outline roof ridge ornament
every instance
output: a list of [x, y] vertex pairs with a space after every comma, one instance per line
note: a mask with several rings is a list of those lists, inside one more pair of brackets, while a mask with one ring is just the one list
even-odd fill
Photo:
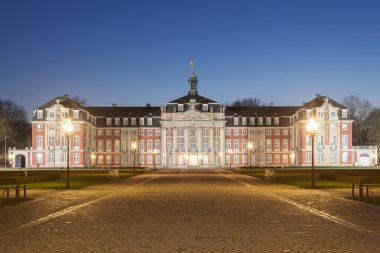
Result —
[[192, 73], [194, 73], [195, 67], [195, 63], [196, 65], [195, 61], [190, 60], [192, 61], [189, 62], [190, 66], [190, 67], [192, 71]]

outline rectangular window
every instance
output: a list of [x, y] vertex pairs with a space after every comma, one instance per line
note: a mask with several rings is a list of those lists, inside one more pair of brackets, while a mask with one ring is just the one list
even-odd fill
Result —
[[155, 130], [155, 136], [160, 136], [161, 131], [159, 130]]
[[259, 154], [259, 163], [263, 163], [264, 162], [264, 158], [263, 154]]
[[207, 138], [203, 138], [203, 150], [206, 151], [208, 150], [208, 139]]
[[65, 152], [61, 154], [61, 162], [63, 163], [67, 163], [67, 153]]
[[106, 136], [111, 136], [111, 132], [112, 134], [111, 130], [106, 130]]
[[226, 140], [226, 149], [229, 150], [231, 149], [231, 140]]
[[242, 130], [242, 134], [243, 136], [247, 136], [247, 130]]
[[62, 145], [62, 148], [66, 148], [67, 146], [67, 138], [64, 134], [64, 137], [63, 135], [61, 141]]
[[333, 152], [331, 154], [331, 163], [336, 163], [336, 154], [337, 153]]
[[153, 119], [151, 118], [146, 119], [148, 120], [148, 125], [151, 126], [153, 122]]
[[153, 136], [153, 130], [147, 130], [147, 136]]
[[37, 128], [36, 126], [37, 130], [38, 131], [42, 131], [43, 129], [43, 125], [41, 124], [37, 124]]
[[312, 152], [306, 152], [306, 162], [311, 162], [312, 160]]
[[38, 149], [42, 149], [43, 147], [43, 136], [37, 136], [37, 147]]
[[178, 138], [178, 148], [179, 150], [183, 150], [184, 146], [183, 148], [184, 140], [183, 138]]
[[41, 110], [40, 109], [37, 113], [37, 118], [39, 119], [43, 119], [43, 111]]
[[247, 149], [247, 141], [248, 140], [244, 139], [242, 141], [242, 151], [246, 151]]
[[55, 153], [49, 153], [48, 159], [48, 163], [54, 163], [54, 157], [55, 159], [54, 154]]
[[220, 139], [219, 138], [215, 138], [214, 141], [214, 147], [216, 151], [218, 151], [220, 147]]
[[144, 155], [140, 155], [139, 158], [139, 162], [140, 164], [144, 164]]
[[306, 135], [306, 148], [310, 149], [312, 145], [312, 140], [310, 135]]
[[334, 111], [333, 110], [330, 114], [331, 119], [332, 118], [335, 118], [336, 116], [336, 112]]
[[287, 154], [283, 154], [282, 157], [282, 162], [286, 164], [287, 162], [288, 164], [288, 155]]
[[287, 129], [283, 129], [282, 132], [283, 135], [288, 135], [288, 130]]
[[336, 147], [337, 142], [336, 139], [336, 135], [332, 134], [334, 135], [331, 135], [330, 145], [332, 149], [335, 149]]
[[270, 117], [266, 117], [266, 125], [271, 125], [271, 118]]
[[103, 152], [103, 140], [98, 140], [98, 152]]
[[140, 118], [139, 121], [139, 123], [142, 127], [144, 124], [144, 118]]
[[120, 118], [115, 118], [115, 125], [120, 125]]
[[123, 118], [123, 125], [128, 125], [128, 118]]
[[106, 150], [107, 152], [111, 152], [111, 147], [112, 141], [110, 140], [106, 140]]
[[230, 130], [226, 130], [226, 136], [231, 136], [231, 131]]
[[234, 155], [234, 163], [237, 164], [239, 163], [239, 155]]
[[178, 104], [178, 111], [184, 111], [184, 105], [182, 104]]
[[279, 139], [275, 139], [274, 142], [275, 147], [274, 147], [276, 151], [279, 151], [280, 149], [280, 140]]
[[348, 152], [343, 152], [341, 153], [342, 155], [342, 163], [348, 163]]
[[167, 142], [167, 146], [168, 150], [172, 150], [172, 139], [168, 139]]
[[114, 140], [114, 152], [120, 152], [120, 140]]
[[54, 147], [55, 145], [55, 136], [51, 135], [50, 137], [49, 135], [48, 142], [48, 146], [50, 147]]
[[161, 148], [161, 144], [160, 140], [155, 140], [155, 149], [160, 150]]
[[150, 151], [153, 149], [153, 141], [151, 140], [147, 140], [147, 150]]
[[348, 135], [342, 135], [342, 148], [343, 148], [347, 149], [348, 147]]
[[343, 110], [342, 108], [342, 118], [347, 118], [347, 114], [348, 116], [347, 111], [348, 110]]
[[282, 149], [283, 151], [287, 151], [288, 149], [288, 139], [283, 139], [282, 142]]
[[271, 151], [272, 149], [271, 150], [272, 140], [271, 139], [267, 139], [266, 142], [266, 149], [267, 151]]
[[106, 164], [111, 164], [112, 163], [112, 159], [111, 155], [106, 155]]
[[127, 152], [128, 144], [127, 146], [127, 141], [128, 140], [124, 139], [123, 138], [121, 146], [122, 152]]
[[184, 134], [183, 128], [178, 128], [177, 131], [178, 136], [183, 136]]
[[142, 153], [144, 150], [144, 140], [140, 140], [139, 143], [139, 148]]
[[103, 136], [103, 130], [98, 130], [98, 136]]
[[266, 163], [272, 163], [272, 155], [268, 154], [266, 156]]
[[235, 151], [239, 151], [239, 141], [240, 140], [236, 139], [234, 141], [234, 149]]
[[103, 164], [103, 155], [98, 155], [98, 164]]
[[247, 125], [247, 119], [248, 118], [244, 117], [242, 119], [242, 125]]
[[274, 162], [276, 163], [280, 163], [280, 155], [279, 154], [275, 154], [274, 157]]
[[122, 155], [122, 163], [125, 164], [127, 163], [127, 155]]
[[264, 142], [261, 138], [261, 140], [259, 140], [259, 149], [260, 151], [264, 151]]
[[202, 104], [202, 111], [208, 111], [208, 104]]
[[208, 128], [203, 128], [202, 131], [202, 135], [204, 136], [208, 136], [209, 134]]
[[234, 136], [239, 136], [239, 130], [234, 130]]
[[106, 121], [106, 125], [109, 126], [110, 126], [112, 121], [111, 118], [107, 118]]
[[278, 135], [276, 136], [280, 135], [280, 130], [276, 129], [275, 131], [274, 129], [274, 135]]
[[274, 123], [275, 125], [279, 125], [279, 117], [275, 117], [274, 119]]
[[139, 136], [144, 136], [144, 130], [139, 130]]
[[255, 119], [256, 118], [252, 117], [250, 119], [250, 125], [255, 125]]
[[260, 117], [258, 119], [258, 125], [263, 125], [263, 119], [264, 118]]
[[266, 130], [266, 135], [271, 135], [272, 133], [273, 132], [269, 129]]
[[152, 164], [153, 163], [152, 156], [153, 155], [148, 155], [147, 158], [147, 164]]
[[74, 110], [73, 118], [75, 119], [79, 119], [79, 110]]
[[74, 142], [73, 146], [74, 144], [74, 149], [79, 149], [80, 145], [80, 136], [78, 135], [74, 135]]
[[120, 156], [119, 155], [115, 155], [114, 158], [114, 162], [115, 164], [119, 164], [120, 162]]
[[259, 135], [263, 135], [263, 129], [259, 129]]
[[342, 125], [342, 130], [348, 130], [348, 124], [342, 124], [341, 127]]
[[239, 125], [239, 118], [235, 117], [234, 120], [234, 125]]
[[120, 130], [115, 130], [114, 133], [115, 136], [120, 136]]
[[194, 150], [196, 149], [196, 139], [192, 138], [194, 139], [191, 139], [191, 149]]
[[136, 125], [136, 118], [131, 118], [131, 125]]
[[79, 153], [74, 153], [73, 162], [77, 164], [81, 161], [80, 160]]
[[318, 162], [323, 162], [324, 161], [324, 157], [322, 152], [319, 152], [318, 155]]

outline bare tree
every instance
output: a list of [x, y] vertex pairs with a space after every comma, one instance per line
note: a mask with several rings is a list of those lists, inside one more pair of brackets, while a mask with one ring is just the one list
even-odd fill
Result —
[[366, 128], [366, 132], [368, 143], [369, 144], [375, 146], [380, 147], [380, 127], [379, 129], [380, 123], [380, 108], [374, 108], [369, 114], [365, 121]]
[[249, 107], [260, 106], [264, 106], [265, 104], [259, 99], [255, 97], [254, 98], [250, 98], [238, 99], [235, 100], [230, 104], [227, 106], [238, 107]]
[[14, 102], [10, 100], [0, 100], [0, 148], [1, 152], [0, 154], [4, 154], [5, 142], [5, 136], [7, 139], [7, 147], [13, 147], [24, 148], [28, 145], [31, 133], [31, 126], [27, 118], [27, 113], [24, 108], [18, 105]]
[[87, 101], [88, 100], [77, 95], [74, 96], [70, 98], [77, 103], [82, 106], [86, 106], [88, 105]]
[[366, 132], [367, 128], [365, 122], [370, 113], [373, 109], [372, 105], [368, 100], [362, 99], [355, 95], [351, 95], [343, 98], [342, 104], [349, 108], [349, 116], [354, 120], [353, 127], [353, 145], [366, 145], [367, 143], [366, 136], [367, 138]]

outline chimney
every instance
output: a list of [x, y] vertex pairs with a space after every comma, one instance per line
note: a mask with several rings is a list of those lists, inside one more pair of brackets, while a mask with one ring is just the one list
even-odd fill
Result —
[[69, 97], [69, 94], [64, 94], [64, 97]]
[[146, 106], [148, 108], [152, 107], [151, 106], [150, 103], [147, 103]]
[[274, 105], [274, 103], [269, 103], [269, 107], [273, 107]]
[[112, 107], [117, 107], [117, 105], [118, 104], [114, 103], [113, 102]]
[[315, 94], [316, 97], [320, 97], [322, 95], [320, 94]]

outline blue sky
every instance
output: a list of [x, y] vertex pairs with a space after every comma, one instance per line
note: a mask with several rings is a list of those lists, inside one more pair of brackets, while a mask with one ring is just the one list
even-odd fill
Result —
[[237, 98], [256, 97], [268, 103], [272, 102], [278, 105], [297, 105], [310, 100], [318, 93], [329, 96], [338, 101], [346, 96], [355, 94], [379, 106], [380, 82], [380, 1], [279, 1], [195, 1], [142, 0], [128, 1], [76, 1], [65, 0], [35, 1], [0, 0], [0, 99], [11, 99], [26, 108], [29, 114], [36, 107], [57, 96], [65, 94], [78, 95], [87, 99], [90, 105], [110, 105], [114, 102], [121, 106], [144, 106], [147, 102], [158, 106], [187, 93], [187, 79], [191, 71], [188, 62], [194, 59], [199, 80], [198, 87], [200, 94], [223, 103], [232, 101]]

